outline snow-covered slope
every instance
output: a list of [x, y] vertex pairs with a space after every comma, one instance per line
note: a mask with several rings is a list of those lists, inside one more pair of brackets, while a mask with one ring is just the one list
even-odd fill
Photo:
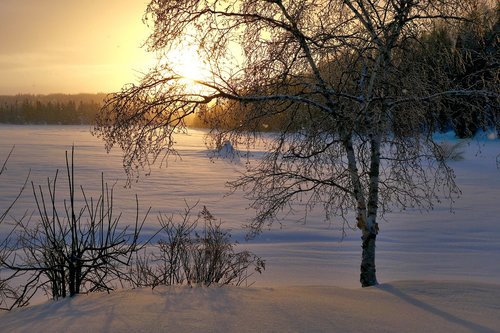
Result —
[[17, 310], [0, 315], [0, 332], [59, 332], [63, 333], [104, 332], [252, 332], [324, 332], [355, 333], [454, 332], [500, 332], [500, 285], [452, 282], [437, 282], [406, 281], [380, 285], [374, 288], [358, 289], [312, 286], [272, 288], [200, 288], [178, 287], [113, 292], [109, 294], [92, 294]]
[[[8, 169], [0, 178], [0, 211], [10, 203], [29, 171], [35, 184], [45, 184], [47, 177], [53, 177], [57, 168], [64, 169], [64, 151], [76, 146], [76, 180], [91, 192], [99, 188], [101, 170], [110, 184], [115, 184], [115, 211], [123, 211], [123, 223], [132, 222], [137, 192], [144, 211], [151, 205], [153, 214], [145, 227], [145, 232], [153, 232], [158, 227], [155, 212], [170, 214], [184, 210], [185, 202], [206, 205], [242, 245], [266, 259], [266, 271], [260, 276], [254, 276], [255, 288], [248, 289], [230, 288], [177, 288], [150, 290], [121, 291], [106, 295], [94, 294], [35, 306], [0, 315], [0, 332], [262, 332], [500, 332], [500, 231], [500, 172], [495, 161], [500, 153], [500, 140], [471, 141], [464, 148], [464, 160], [452, 162], [462, 194], [450, 212], [449, 203], [438, 204], [432, 212], [422, 214], [416, 211], [392, 212], [380, 224], [381, 231], [377, 243], [377, 273], [382, 286], [360, 290], [358, 280], [361, 249], [358, 231], [352, 229], [344, 239], [335, 221], [325, 223], [322, 211], [310, 213], [306, 224], [296, 223], [292, 217], [248, 243], [243, 241], [245, 230], [241, 227], [253, 214], [241, 192], [226, 197], [225, 182], [235, 178], [246, 162], [246, 158], [225, 160], [220, 158], [209, 159], [210, 153], [203, 146], [203, 132], [193, 130], [189, 136], [179, 137], [178, 149], [183, 159], [169, 160], [167, 168], [153, 169], [150, 176], [142, 178], [130, 188], [123, 188], [125, 178], [118, 150], [106, 155], [100, 141], [90, 135], [86, 126], [4, 126], [0, 128], [0, 157], [5, 156], [15, 143], [16, 147], [8, 165]], [[27, 189], [11, 214], [18, 217], [35, 209], [31, 191]], [[0, 234], [5, 234], [10, 228], [7, 220], [0, 228]], [[261, 151], [256, 150], [253, 158], [261, 156]], [[456, 140], [448, 136], [442, 140]]]

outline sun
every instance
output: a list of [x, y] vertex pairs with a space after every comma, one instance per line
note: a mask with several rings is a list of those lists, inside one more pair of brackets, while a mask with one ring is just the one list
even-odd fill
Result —
[[200, 82], [209, 82], [211, 77], [209, 66], [205, 60], [200, 55], [200, 53], [196, 47], [192, 45], [183, 45], [171, 50], [166, 54], [165, 59], [166, 62], [174, 73], [182, 77], [181, 82], [190, 88], [190, 90], [197, 90], [196, 86], [200, 86]]

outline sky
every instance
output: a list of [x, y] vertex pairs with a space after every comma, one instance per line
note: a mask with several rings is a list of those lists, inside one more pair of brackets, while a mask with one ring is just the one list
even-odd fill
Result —
[[152, 61], [152, 56], [141, 46], [148, 35], [148, 27], [141, 22], [148, 0], [0, 0], [0, 94], [30, 93], [35, 94], [62, 93], [90, 93], [118, 91], [125, 83], [136, 82]]

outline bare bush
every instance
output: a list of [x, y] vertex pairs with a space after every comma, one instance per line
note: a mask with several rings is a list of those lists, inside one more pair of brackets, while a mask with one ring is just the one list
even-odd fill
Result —
[[115, 215], [113, 208], [113, 188], [109, 188], [101, 175], [101, 193], [97, 198], [89, 197], [80, 185], [81, 197], [77, 198], [74, 172], [73, 151], [70, 160], [66, 152], [66, 166], [68, 186], [68, 197], [61, 202], [56, 195], [56, 186], [58, 178], [58, 172], [53, 180], [48, 179], [46, 187], [32, 185], [34, 197], [37, 206], [38, 218], [19, 219], [11, 233], [2, 243], [0, 259], [1, 269], [10, 273], [6, 281], [18, 282], [20, 286], [6, 297], [10, 300], [9, 308], [26, 305], [37, 292], [44, 291], [52, 298], [56, 299], [75, 295], [83, 292], [106, 291], [114, 289], [114, 284], [124, 272], [124, 267], [129, 265], [132, 255], [142, 248], [139, 242], [139, 236], [149, 210], [143, 220], [139, 221], [138, 206], [137, 202], [135, 225], [122, 228], [119, 224], [121, 215]]
[[[248, 251], [236, 252], [237, 242], [232, 242], [230, 232], [223, 229], [205, 206], [193, 221], [191, 213], [192, 208], [188, 207], [182, 216], [180, 222], [176, 222], [173, 216], [160, 216], [160, 221], [162, 228], [162, 234], [165, 238], [160, 240], [151, 254], [144, 253], [138, 256], [127, 277], [130, 284], [135, 287], [141, 287], [148, 286], [153, 288], [159, 285], [200, 285], [209, 286], [214, 284], [221, 285], [234, 285], [239, 286], [248, 282], [248, 278], [252, 275], [251, 268], [260, 274], [265, 268], [265, 261]], [[199, 221], [203, 222], [203, 228], [198, 231]]]
[[[220, 225], [205, 207], [196, 217], [192, 218], [190, 206], [185, 211], [180, 222], [176, 222], [173, 216], [159, 215], [160, 229], [150, 238], [139, 244], [139, 237], [149, 211], [139, 221], [139, 207], [137, 198], [135, 225], [123, 227], [119, 225], [121, 214], [115, 215], [113, 205], [113, 188], [108, 187], [101, 174], [101, 194], [96, 198], [88, 195], [81, 185], [78, 198], [74, 172], [74, 149], [70, 158], [66, 152], [66, 163], [68, 196], [61, 201], [56, 194], [59, 171], [52, 181], [49, 177], [45, 186], [32, 186], [38, 217], [26, 215], [15, 220], [14, 227], [0, 245], [0, 309], [7, 310], [28, 305], [33, 296], [42, 291], [55, 300], [85, 292], [110, 291], [119, 286], [124, 287], [156, 286], [160, 285], [199, 284], [207, 286], [214, 284], [227, 284], [240, 285], [247, 281], [251, 266], [260, 274], [264, 268], [264, 261], [248, 251], [235, 252], [236, 243], [231, 241], [229, 232], [222, 229]], [[164, 236], [149, 253], [146, 246], [160, 232]], [[1, 216], [0, 223], [12, 206]], [[199, 222], [203, 222], [203, 228], [198, 230]], [[0, 173], [6, 168], [4, 163]]]

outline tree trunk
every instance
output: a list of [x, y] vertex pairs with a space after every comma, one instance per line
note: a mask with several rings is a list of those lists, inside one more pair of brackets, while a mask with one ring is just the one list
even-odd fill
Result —
[[377, 232], [376, 231], [368, 232], [363, 231], [362, 240], [362, 258], [361, 267], [360, 280], [362, 287], [366, 287], [373, 286], [378, 284], [376, 276], [375, 259], [375, 252]]

